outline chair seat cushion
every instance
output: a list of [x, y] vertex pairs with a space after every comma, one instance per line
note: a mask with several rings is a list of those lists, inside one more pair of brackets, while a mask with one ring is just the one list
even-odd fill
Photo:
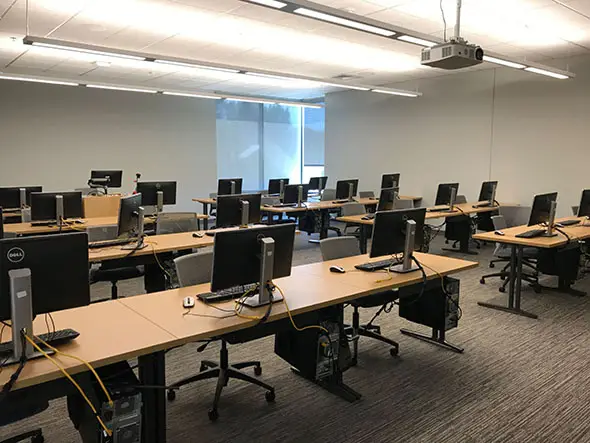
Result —
[[[36, 397], [30, 392], [26, 393], [16, 391], [18, 392], [11, 392], [8, 397], [8, 401], [4, 401], [0, 408], [0, 426], [6, 425], [31, 417], [44, 411], [49, 407], [48, 399], [40, 399]], [[28, 391], [27, 389], [22, 391]]]
[[351, 305], [356, 307], [365, 308], [379, 307], [387, 303], [389, 303], [399, 299], [399, 292], [395, 291], [389, 290], [357, 299], [350, 302]]

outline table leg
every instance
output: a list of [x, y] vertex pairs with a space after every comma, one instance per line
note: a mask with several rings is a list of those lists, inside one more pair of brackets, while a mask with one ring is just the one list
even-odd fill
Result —
[[203, 221], [204, 230], [208, 230], [208, 204], [206, 203], [202, 203], [203, 209], [203, 213], [207, 218], [206, 217]]
[[360, 250], [361, 254], [365, 254], [367, 253], [368, 233], [369, 226], [364, 224], [361, 224], [359, 230], [359, 242]]
[[433, 344], [452, 351], [458, 353], [464, 353], [464, 348], [453, 344], [446, 341], [445, 331], [432, 328], [432, 335], [428, 335], [413, 331], [405, 329], [400, 329], [400, 332], [405, 335]]
[[[141, 443], [166, 443], [166, 389], [145, 389], [142, 393], [142, 422]], [[151, 386], [165, 386], [165, 352], [162, 351], [138, 357], [139, 373], [139, 378], [142, 385]]]
[[[150, 263], [144, 265], [145, 272], [144, 277], [144, 287], [146, 292], [149, 293], [158, 292], [166, 290], [166, 275], [157, 263]], [[162, 262], [162, 258], [159, 258], [160, 262]]]
[[521, 309], [522, 271], [524, 258], [523, 257], [523, 246], [519, 245], [511, 245], [511, 252], [509, 292], [508, 306], [503, 306], [490, 303], [478, 302], [480, 306], [507, 312], [534, 319], [538, 318], [537, 314], [530, 313]]
[[320, 239], [323, 239], [328, 238], [328, 229], [330, 216], [329, 215], [329, 211], [327, 210], [320, 210], [319, 217], [320, 215]]
[[573, 283], [572, 281], [564, 279], [561, 277], [559, 277], [558, 282], [558, 287], [556, 288], [553, 287], [541, 286], [542, 290], [547, 291], [560, 292], [579, 297], [583, 297], [587, 295], [587, 292], [576, 289], [571, 287]]

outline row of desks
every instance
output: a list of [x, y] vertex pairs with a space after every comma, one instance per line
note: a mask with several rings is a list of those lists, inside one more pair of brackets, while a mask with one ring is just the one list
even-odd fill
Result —
[[[221, 319], [183, 315], [182, 299], [188, 295], [195, 296], [210, 289], [207, 284], [100, 303], [81, 308], [58, 312], [53, 315], [57, 328], [72, 328], [80, 332], [79, 338], [61, 348], [63, 352], [79, 357], [98, 367], [137, 357], [139, 362], [140, 382], [145, 385], [165, 385], [164, 350], [202, 339], [255, 327], [256, 321], [235, 317]], [[421, 273], [393, 274], [390, 280], [380, 279], [377, 274], [354, 272], [354, 265], [370, 260], [365, 255], [295, 267], [290, 277], [279, 279], [275, 282], [283, 291], [292, 314], [296, 316], [330, 306], [342, 304], [358, 298], [386, 290], [419, 284], [422, 280]], [[166, 443], [165, 407], [165, 390], [149, 390], [144, 392], [143, 443]], [[27, 363], [15, 386], [16, 390], [26, 388], [34, 389], [63, 381], [61, 372], [45, 359], [37, 359]], [[442, 275], [448, 275], [476, 267], [477, 263], [446, 257], [417, 253], [417, 257], [425, 266], [428, 279], [439, 278], [432, 268]], [[85, 373], [86, 367], [75, 360], [58, 356], [57, 360], [72, 374]], [[283, 303], [274, 304], [267, 323], [277, 322], [288, 315]], [[193, 313], [220, 316], [217, 310], [197, 301]], [[329, 266], [337, 264], [350, 271], [343, 274], [330, 273]], [[6, 383], [13, 371], [7, 367], [0, 375], [0, 385]], [[36, 318], [35, 327], [38, 332], [44, 330], [44, 319]], [[231, 309], [233, 305], [229, 302], [223, 307]], [[265, 308], [249, 312], [254, 315]], [[5, 333], [4, 338], [9, 338], [9, 333]]]

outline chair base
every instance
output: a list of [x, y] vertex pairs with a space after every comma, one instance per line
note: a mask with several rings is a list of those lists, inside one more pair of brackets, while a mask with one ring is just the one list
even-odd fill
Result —
[[18, 443], [23, 442], [28, 439], [30, 439], [31, 443], [44, 443], [44, 438], [41, 429], [36, 429], [10, 438], [5, 440], [0, 441], [0, 443]]
[[370, 324], [360, 325], [360, 318], [358, 310], [358, 307], [354, 306], [353, 318], [353, 322], [352, 326], [345, 327], [345, 333], [352, 338], [353, 344], [353, 354], [351, 360], [351, 365], [356, 366], [358, 362], [358, 341], [361, 336], [371, 338], [387, 344], [391, 346], [390, 354], [393, 358], [399, 354], [399, 343], [380, 334], [381, 331], [379, 326]]
[[405, 335], [439, 346], [457, 353], [463, 353], [464, 349], [456, 345], [450, 343], [446, 341], [445, 336], [445, 331], [433, 329], [432, 336], [405, 329], [400, 329], [400, 332]]
[[274, 402], [275, 398], [275, 388], [240, 370], [250, 367], [254, 367], [255, 376], [261, 375], [262, 370], [260, 361], [254, 361], [242, 362], [230, 365], [228, 363], [228, 355], [226, 342], [222, 340], [222, 347], [220, 351], [220, 363], [207, 360], [201, 362], [200, 373], [173, 384], [169, 387], [167, 397], [169, 401], [173, 401], [176, 397], [176, 390], [181, 387], [194, 382], [208, 379], [217, 378], [217, 384], [214, 398], [212, 406], [208, 413], [209, 419], [212, 421], [218, 420], [219, 416], [218, 408], [220, 401], [223, 388], [228, 385], [230, 379], [238, 379], [258, 386], [266, 390], [265, 397], [267, 402]]

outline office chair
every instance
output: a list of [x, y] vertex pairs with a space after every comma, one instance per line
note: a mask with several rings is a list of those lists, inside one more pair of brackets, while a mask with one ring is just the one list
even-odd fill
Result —
[[190, 212], [175, 212], [170, 213], [158, 213], [156, 220], [156, 234], [158, 235], [193, 231], [200, 230], [200, 223], [196, 213]]
[[[455, 200], [455, 204], [463, 204], [467, 203], [467, 199], [465, 195], [457, 195]], [[471, 235], [475, 234], [477, 230], [477, 222], [476, 218], [470, 218], [471, 226]], [[475, 245], [477, 249], [481, 249], [481, 243], [477, 240], [470, 238], [469, 242]], [[457, 240], [452, 244], [452, 248], [456, 248], [460, 241], [461, 240]], [[448, 240], [445, 241], [448, 243]]]
[[[216, 216], [216, 209], [217, 207], [216, 203], [213, 203], [209, 205], [209, 216], [214, 217]], [[217, 193], [215, 192], [211, 193], [209, 195], [210, 198], [217, 198]]]
[[[505, 263], [505, 266], [498, 272], [482, 276], [480, 280], [480, 284], [486, 284], [486, 279], [498, 277], [504, 281], [499, 291], [504, 293], [509, 282], [511, 254], [510, 245], [500, 243], [496, 243], [496, 248], [493, 254], [498, 258], [490, 261], [489, 268], [494, 268], [497, 263]], [[522, 279], [530, 284], [537, 293], [541, 292], [541, 287], [538, 280], [538, 273], [536, 265], [536, 259], [538, 255], [538, 249], [525, 247], [523, 250], [523, 265], [531, 269], [532, 273], [523, 273]], [[500, 215], [492, 217], [495, 230], [505, 230], [508, 226], [503, 216]]]
[[[125, 265], [125, 260], [109, 260], [98, 265], [98, 268], [94, 266], [90, 268], [89, 283], [92, 284], [100, 282], [111, 282], [111, 299], [118, 299], [118, 291], [117, 284], [119, 281], [132, 279], [141, 277], [145, 274], [143, 266], [131, 266]], [[108, 240], [116, 238], [118, 229], [117, 225], [106, 225], [108, 226], [88, 227], [86, 231], [88, 235], [89, 242]]]
[[[366, 213], [365, 206], [359, 203], [350, 202], [352, 203], [347, 203], [341, 206], [341, 216], [348, 216], [361, 215]], [[354, 224], [349, 224], [347, 223], [342, 231], [342, 235], [351, 235], [358, 236], [360, 231], [358, 226]], [[350, 228], [354, 228], [356, 230], [352, 234], [346, 231]]]
[[[249, 340], [240, 340], [240, 332], [214, 338], [198, 348], [197, 352], [202, 352], [212, 340], [221, 340], [221, 347], [218, 362], [203, 360], [200, 366], [200, 372], [193, 376], [179, 381], [173, 384], [168, 392], [168, 400], [173, 401], [176, 396], [175, 389], [200, 380], [217, 378], [217, 385], [212, 406], [208, 413], [209, 419], [215, 421], [218, 417], [218, 406], [223, 388], [228, 385], [229, 379], [238, 379], [261, 387], [267, 391], [265, 397], [268, 402], [273, 402], [275, 398], [275, 391], [273, 387], [243, 372], [242, 369], [253, 367], [255, 375], [261, 375], [262, 369], [260, 361], [251, 361], [229, 364], [227, 344], [233, 344], [242, 343]], [[174, 259], [179, 282], [182, 287], [200, 284], [210, 281], [213, 253], [195, 253]]]
[[[18, 421], [32, 417], [48, 409], [49, 405], [48, 400], [43, 398], [38, 399], [34, 396], [28, 395], [16, 391], [9, 394], [8, 401], [3, 402], [0, 406], [0, 427], [18, 422]], [[44, 437], [41, 429], [35, 429], [0, 441], [0, 443], [18, 443], [28, 441], [32, 443], [44, 443]]]
[[574, 216], [577, 216], [579, 210], [579, 206], [572, 206], [572, 211]]
[[[391, 291], [386, 291], [382, 293], [375, 294], [351, 301], [350, 305], [354, 308], [352, 325], [345, 328], [347, 335], [351, 336], [353, 343], [353, 348], [352, 365], [356, 365], [358, 360], [358, 339], [362, 336], [375, 339], [385, 343], [391, 345], [390, 354], [395, 357], [399, 352], [399, 343], [381, 335], [380, 327], [372, 324], [374, 320], [394, 302], [398, 299], [397, 292]], [[356, 238], [347, 236], [336, 238], [320, 240], [320, 245], [323, 261], [335, 260], [360, 254], [360, 250], [358, 242]], [[361, 325], [360, 322], [359, 308], [373, 308], [375, 307], [381, 307], [377, 313], [369, 323]]]
[[336, 200], [336, 189], [329, 189], [327, 188], [322, 191], [320, 201], [332, 201]]
[[375, 192], [373, 191], [359, 191], [359, 198], [374, 198], [375, 196]]
[[410, 199], [396, 199], [394, 202], [394, 209], [398, 210], [399, 209], [412, 209], [414, 206], [413, 201]]

